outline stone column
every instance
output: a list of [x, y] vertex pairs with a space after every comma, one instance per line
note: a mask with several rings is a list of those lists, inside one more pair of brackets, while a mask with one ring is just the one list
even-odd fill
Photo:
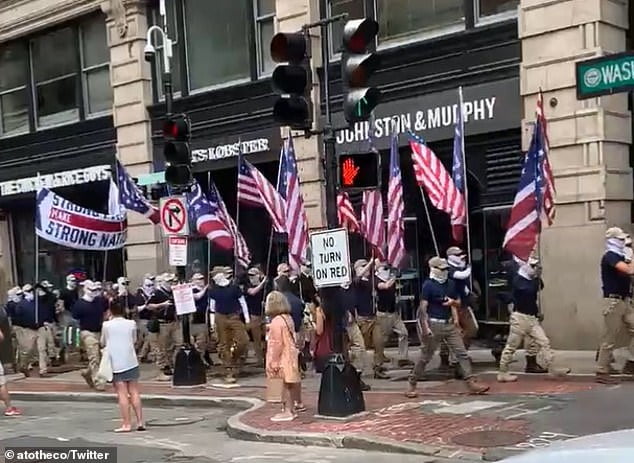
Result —
[[[323, 145], [321, 141], [321, 137], [313, 136], [308, 139], [303, 137], [303, 132], [298, 132], [293, 134], [302, 192], [304, 199], [308, 223], [311, 229], [321, 228], [326, 226], [324, 176], [323, 165], [321, 161], [323, 154]], [[318, 0], [277, 0], [276, 5], [277, 32], [293, 32], [300, 31], [303, 24], [313, 22], [319, 19]], [[312, 70], [321, 65], [319, 28], [311, 29], [312, 57]], [[320, 116], [319, 95], [319, 84], [317, 73], [313, 71], [313, 88], [312, 97], [314, 110], [313, 119], [318, 122]], [[286, 136], [288, 131], [284, 128], [281, 135]]]
[[596, 349], [601, 329], [601, 290], [599, 262], [604, 250], [604, 233], [608, 227], [618, 225], [629, 231], [631, 223], [631, 205], [633, 197], [632, 172], [629, 160], [631, 137], [631, 115], [628, 109], [628, 93], [577, 101], [574, 62], [625, 50], [628, 25], [628, 2], [624, 0], [521, 0], [519, 16], [519, 33], [522, 43], [521, 89], [524, 105], [524, 150], [528, 147], [538, 91], [543, 88], [546, 114], [549, 122], [550, 159], [554, 172], [557, 191], [557, 215], [553, 226], [544, 230], [541, 240], [541, 248], [545, 285], [542, 302], [545, 318], [544, 325], [555, 347], [563, 349]]
[[[107, 0], [102, 5], [102, 10], [107, 14], [107, 27], [111, 58], [111, 82], [114, 94], [113, 118], [117, 133], [117, 144], [118, 158], [132, 176], [152, 172], [152, 149], [150, 117], [146, 109], [152, 102], [151, 73], [150, 65], [145, 61], [143, 52], [148, 24], [146, 13], [147, 4], [145, 0]], [[162, 271], [163, 257], [159, 239], [159, 228], [151, 223], [148, 219], [134, 212], [128, 212], [127, 260], [126, 267], [128, 277], [134, 281], [139, 281], [144, 273]]]

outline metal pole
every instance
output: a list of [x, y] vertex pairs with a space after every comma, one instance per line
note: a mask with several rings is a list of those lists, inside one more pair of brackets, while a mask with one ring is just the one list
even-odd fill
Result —
[[431, 234], [435, 251], [437, 256], [441, 256], [440, 255], [439, 249], [434, 230], [426, 197], [425, 193], [420, 185], [419, 188], [424, 206], [425, 211], [428, 224]]
[[[35, 278], [33, 284], [33, 289], [35, 304], [35, 318], [36, 326], [39, 322], [39, 298], [37, 294], [36, 286], [39, 281], [39, 235], [37, 234], [37, 230], [35, 227]], [[40, 174], [38, 171], [37, 176], [37, 187], [36, 194], [39, 189], [40, 185]]]
[[[274, 237], [275, 230], [273, 225], [271, 225], [271, 228], [268, 247], [266, 263], [266, 267], [263, 272], [268, 275], [271, 261], [272, 257], [272, 249]], [[279, 188], [280, 181], [281, 177], [281, 168], [282, 164], [281, 160], [284, 153], [282, 149], [278, 161], [278, 170], [276, 183], [276, 187]]]
[[[461, 126], [461, 150], [463, 171], [464, 187], [465, 207], [466, 229], [467, 248], [468, 262], [471, 263], [472, 258], [471, 253], [470, 218], [467, 169], [466, 162], [465, 139], [465, 125], [463, 101], [463, 90], [461, 85], [459, 88], [459, 106]], [[473, 275], [471, 274], [469, 278], [470, 282], [470, 288], [473, 289]]]
[[[237, 242], [234, 242], [234, 274], [237, 278], [238, 274], [238, 266], [239, 268], [237, 251], [238, 245], [237, 247]], [[235, 222], [237, 231], [239, 234], [240, 220], [240, 201], [236, 200], [236, 218]], [[242, 144], [240, 136], [238, 141], [239, 149], [239, 155], [238, 160], [242, 159]], [[240, 165], [238, 165], [237, 175], [239, 178]], [[237, 232], [235, 236], [233, 236], [234, 241], [237, 241]], [[212, 186], [208, 183], [208, 189]]]

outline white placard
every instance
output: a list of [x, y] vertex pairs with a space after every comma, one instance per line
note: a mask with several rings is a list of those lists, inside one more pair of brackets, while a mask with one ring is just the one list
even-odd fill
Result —
[[348, 233], [346, 229], [336, 229], [312, 233], [310, 237], [311, 245], [312, 262], [314, 283], [317, 288], [324, 287], [340, 286], [351, 282], [350, 261], [348, 238]]
[[187, 266], [187, 243], [187, 237], [175, 236], [169, 236], [168, 239], [169, 261], [169, 266]]
[[176, 285], [173, 288], [172, 292], [177, 315], [184, 315], [196, 312], [196, 309], [192, 285], [188, 283]]

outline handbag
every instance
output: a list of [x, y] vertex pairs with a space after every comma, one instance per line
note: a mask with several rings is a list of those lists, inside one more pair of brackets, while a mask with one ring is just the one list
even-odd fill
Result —
[[98, 371], [96, 376], [106, 382], [111, 382], [113, 378], [112, 364], [109, 355], [107, 347], [104, 347], [101, 352], [101, 358]]

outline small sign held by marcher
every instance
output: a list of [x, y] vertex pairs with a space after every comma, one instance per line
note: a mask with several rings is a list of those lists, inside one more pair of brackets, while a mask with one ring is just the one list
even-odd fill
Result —
[[310, 237], [314, 283], [317, 288], [339, 286], [351, 282], [350, 261], [348, 237], [348, 233], [346, 229], [334, 229], [312, 233]]
[[169, 236], [168, 239], [169, 261], [169, 266], [187, 266], [187, 237], [177, 236]]
[[176, 285], [173, 288], [173, 293], [174, 303], [176, 310], [177, 315], [184, 315], [196, 312], [196, 309], [192, 285], [188, 283]]

